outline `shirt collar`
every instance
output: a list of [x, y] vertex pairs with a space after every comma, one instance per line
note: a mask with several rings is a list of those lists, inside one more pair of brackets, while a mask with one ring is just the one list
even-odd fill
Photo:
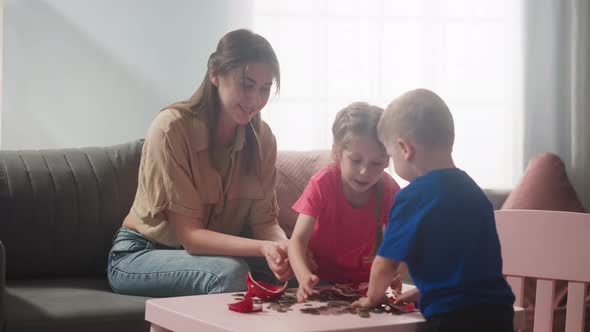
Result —
[[[193, 120], [195, 130], [193, 135], [196, 135], [195, 149], [198, 151], [201, 151], [209, 149], [209, 129], [207, 126], [206, 116], [204, 112], [195, 112]], [[236, 136], [234, 141], [232, 150], [236, 151], [243, 150], [245, 143], [245, 126], [239, 126], [236, 130]], [[249, 122], [246, 126], [252, 126]]]

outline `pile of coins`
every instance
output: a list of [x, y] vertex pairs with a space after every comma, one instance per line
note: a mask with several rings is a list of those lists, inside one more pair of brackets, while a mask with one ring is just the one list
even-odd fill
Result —
[[[384, 304], [370, 309], [366, 308], [354, 308], [350, 305], [360, 297], [356, 296], [344, 296], [331, 289], [323, 289], [312, 295], [307, 300], [323, 303], [323, 305], [315, 306], [309, 302], [304, 303], [304, 308], [299, 309], [302, 313], [314, 315], [329, 315], [352, 314], [357, 315], [362, 318], [369, 318], [371, 313], [377, 314], [388, 313], [394, 313], [396, 312], [390, 305]], [[279, 298], [273, 301], [269, 302], [266, 308], [281, 313], [285, 313], [293, 310], [292, 306], [297, 304], [297, 300], [292, 290], [289, 290]], [[240, 293], [232, 294], [235, 300], [239, 301], [243, 300], [244, 294]], [[264, 303], [255, 297], [254, 303], [260, 304]]]

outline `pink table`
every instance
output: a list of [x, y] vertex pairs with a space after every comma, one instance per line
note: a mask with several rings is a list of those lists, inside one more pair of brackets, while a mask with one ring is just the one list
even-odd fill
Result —
[[[396, 315], [387, 313], [377, 314], [371, 313], [369, 318], [363, 318], [353, 314], [336, 314], [324, 313], [317, 315], [303, 313], [298, 309], [305, 308], [312, 308], [301, 303], [291, 306], [293, 310], [282, 313], [267, 308], [268, 304], [263, 302], [263, 312], [243, 314], [228, 310], [226, 304], [236, 302], [230, 293], [222, 294], [153, 299], [147, 300], [145, 319], [151, 323], [151, 332], [158, 332], [174, 331], [179, 332], [207, 331], [214, 332], [241, 331], [300, 332], [304, 331], [313, 332], [325, 331], [394, 332], [421, 331], [425, 321], [422, 315], [418, 312]], [[520, 308], [516, 308], [515, 327], [521, 329], [524, 325], [524, 311]], [[310, 301], [313, 307], [324, 305], [324, 303]]]

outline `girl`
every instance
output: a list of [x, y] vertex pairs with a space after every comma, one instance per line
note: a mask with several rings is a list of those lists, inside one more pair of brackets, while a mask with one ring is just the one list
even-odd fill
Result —
[[[384, 171], [389, 159], [383, 146], [378, 139], [376, 128], [383, 109], [361, 102], [350, 105], [338, 113], [332, 128], [334, 145], [332, 149], [335, 162], [325, 167], [312, 177], [303, 193], [292, 208], [299, 214], [290, 242], [289, 251], [289, 258], [299, 285], [297, 296], [299, 302], [303, 301], [313, 293], [313, 287], [321, 280], [337, 283], [357, 283], [368, 282], [371, 263], [382, 236], [382, 228], [387, 219], [388, 210], [399, 187], [392, 177]], [[307, 258], [306, 251], [309, 246], [318, 268], [316, 274], [311, 271], [312, 262]]]
[[[247, 30], [236, 30], [225, 35], [209, 58], [206, 74], [199, 88], [190, 99], [172, 105], [160, 112], [153, 121], [143, 146], [135, 200], [114, 240], [109, 256], [108, 269], [109, 283], [116, 293], [147, 296], [172, 296], [241, 291], [246, 290], [246, 275], [251, 269], [265, 271], [264, 259], [246, 259], [245, 256], [264, 257], [275, 277], [282, 281], [287, 280], [292, 274], [287, 258], [286, 235], [278, 224], [275, 192], [276, 176], [275, 161], [277, 152], [275, 138], [267, 124], [262, 121], [259, 113], [266, 104], [273, 84], [280, 85], [279, 63], [273, 49], [266, 39]], [[249, 226], [254, 238], [240, 237], [244, 225]]]

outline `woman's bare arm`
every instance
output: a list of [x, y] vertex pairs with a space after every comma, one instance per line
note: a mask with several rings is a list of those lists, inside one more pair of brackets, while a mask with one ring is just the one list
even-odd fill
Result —
[[274, 222], [256, 225], [251, 225], [252, 232], [255, 239], [272, 241], [277, 242], [284, 242], [288, 241], [288, 239], [283, 229], [282, 229], [277, 221]]
[[169, 222], [171, 222], [174, 226], [177, 238], [186, 251], [194, 255], [213, 255], [236, 256], [264, 256], [264, 246], [269, 244], [272, 241], [257, 240], [236, 236], [226, 234], [206, 229], [199, 218], [190, 218], [170, 211], [166, 211], [166, 216]]

